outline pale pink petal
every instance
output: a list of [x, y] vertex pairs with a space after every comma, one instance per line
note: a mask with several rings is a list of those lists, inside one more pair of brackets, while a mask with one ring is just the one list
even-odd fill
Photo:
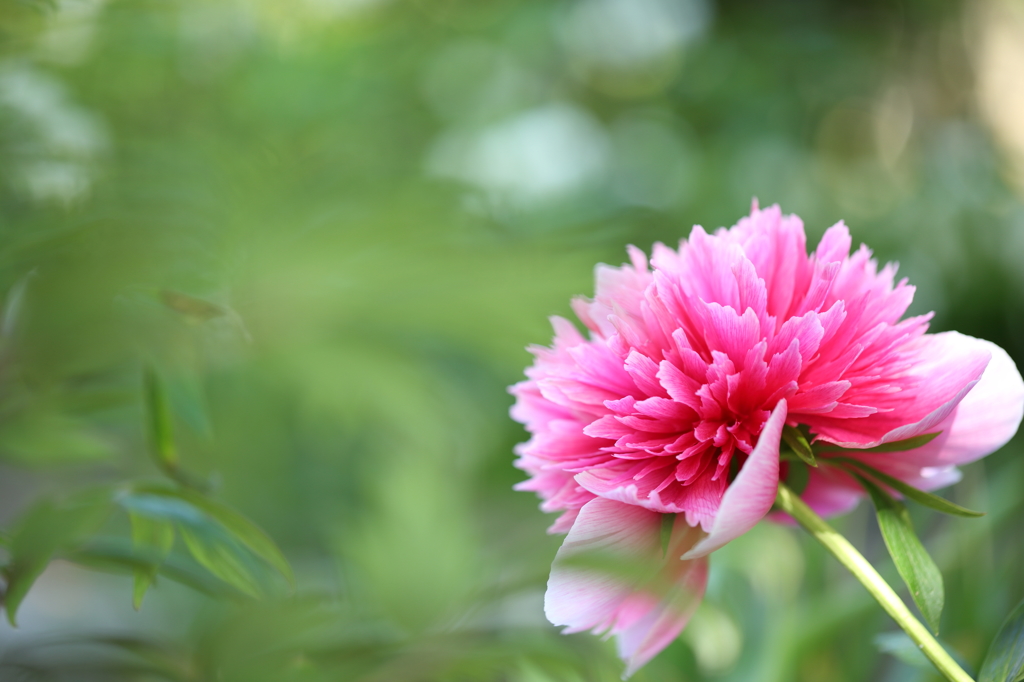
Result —
[[597, 498], [587, 503], [581, 510], [556, 556], [552, 569], [545, 598], [545, 614], [553, 624], [567, 627], [567, 633], [610, 626], [622, 601], [633, 591], [616, 576], [564, 565], [567, 559], [588, 551], [610, 551], [621, 557], [648, 557], [658, 549], [661, 515], [633, 505]]
[[[864, 495], [864, 490], [853, 477], [838, 468], [827, 466], [821, 466], [810, 470], [807, 486], [799, 497], [816, 512], [823, 516], [832, 516], [845, 513], [853, 509]], [[780, 513], [781, 516], [789, 517]]]
[[980, 379], [945, 420], [933, 427], [933, 431], [941, 431], [940, 435], [926, 445], [909, 451], [893, 453], [845, 453], [921, 489], [932, 490], [948, 486], [958, 481], [961, 475], [955, 465], [968, 463], [993, 452], [1003, 446], [1017, 430], [1024, 410], [1024, 383], [1014, 363], [1004, 350], [990, 342], [959, 335], [964, 344], [973, 344], [983, 351], [991, 354], [991, 360]]
[[959, 403], [947, 420], [936, 428], [942, 430], [942, 434], [930, 443], [918, 449], [905, 453], [922, 466], [936, 467], [968, 463], [993, 452], [1005, 445], [1016, 432], [1024, 414], [1024, 382], [1014, 362], [1003, 349], [988, 341], [959, 335], [963, 341], [991, 354], [991, 359], [981, 378]]
[[579, 513], [580, 509], [571, 509], [566, 511], [556, 519], [556, 521], [547, 529], [547, 533], [552, 534], [561, 534], [569, 532]]
[[[581, 510], [554, 561], [545, 598], [545, 613], [551, 622], [565, 627], [565, 633], [593, 630], [618, 636], [620, 653], [627, 664], [627, 677], [672, 641], [685, 626], [702, 597], [706, 580], [706, 560], [681, 561], [678, 557], [703, 535], [700, 530], [687, 525], [681, 516], [676, 517], [667, 553], [662, 549], [661, 534], [662, 515], [635, 506], [598, 498], [587, 503]], [[585, 561], [588, 554], [596, 560], [620, 562], [626, 571], [614, 572], [587, 566]]]
[[681, 562], [689, 565], [684, 575], [679, 578], [678, 593], [672, 601], [660, 604], [640, 620], [617, 635], [617, 648], [619, 656], [628, 664], [621, 678], [627, 679], [678, 637], [701, 602], [706, 588], [708, 573], [708, 561], [706, 556], [692, 561]]
[[748, 531], [767, 514], [775, 501], [779, 478], [779, 455], [781, 435], [787, 416], [787, 405], [785, 400], [781, 400], [762, 429], [757, 444], [733, 482], [728, 487], [712, 524], [709, 535], [683, 555], [683, 559], [691, 559], [708, 554]]

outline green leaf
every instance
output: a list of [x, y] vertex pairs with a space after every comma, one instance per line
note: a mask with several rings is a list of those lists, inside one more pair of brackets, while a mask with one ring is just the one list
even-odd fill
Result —
[[133, 605], [136, 610], [140, 609], [145, 594], [157, 575], [160, 565], [169, 553], [174, 541], [174, 528], [172, 523], [135, 512], [128, 512], [131, 524], [133, 547], [154, 557], [149, 564], [137, 567], [133, 571], [134, 576], [133, 597]]
[[0, 447], [3, 451], [5, 459], [35, 467], [50, 466], [57, 464], [82, 464], [108, 458], [113, 451], [109, 442], [97, 434], [90, 424], [84, 420], [61, 414], [62, 407], [52, 404], [42, 404], [20, 414], [5, 416], [4, 427], [0, 433]]
[[879, 633], [875, 636], [873, 641], [878, 650], [896, 658], [905, 664], [918, 668], [931, 671], [933, 667], [931, 662], [916, 643], [903, 631]]
[[661, 515], [660, 537], [663, 559], [667, 554], [675, 521], [676, 514], [666, 513]]
[[11, 339], [18, 324], [24, 304], [25, 295], [30, 281], [36, 274], [36, 270], [34, 269], [27, 274], [21, 277], [8, 291], [4, 301], [2, 312], [0, 316], [0, 339], [5, 342]]
[[180, 422], [197, 434], [208, 437], [212, 435], [212, 427], [207, 416], [208, 411], [200, 373], [193, 368], [184, 365], [171, 368], [164, 367], [161, 373], [162, 383], [171, 411]]
[[252, 597], [261, 598], [264, 592], [255, 568], [241, 549], [229, 536], [214, 532], [210, 527], [194, 527], [178, 524], [178, 531], [195, 560], [220, 579]]
[[12, 557], [4, 572], [8, 587], [3, 597], [9, 623], [15, 627], [17, 610], [33, 584], [49, 563], [61, 540], [51, 518], [55, 513], [50, 503], [43, 503], [32, 509], [23, 521], [22, 532], [15, 535], [11, 544]]
[[1022, 601], [1005, 620], [989, 649], [981, 669], [978, 682], [1021, 682], [1024, 678], [1024, 601]]
[[985, 516], [985, 512], [979, 512], [965, 508], [936, 495], [920, 490], [898, 479], [876, 469], [858, 460], [845, 457], [835, 457], [830, 459], [855, 467], [868, 475], [872, 478], [897, 491], [909, 499], [934, 510], [948, 514], [970, 518]]
[[191, 525], [201, 525], [209, 522], [205, 514], [188, 502], [176, 498], [144, 491], [145, 492], [124, 492], [116, 497], [117, 503], [128, 511], [147, 516], [151, 518], [184, 523]]
[[[894, 631], [877, 634], [874, 638], [874, 642], [879, 651], [891, 655], [906, 664], [924, 670], [935, 672], [934, 665], [925, 655], [919, 646], [903, 631]], [[969, 675], [972, 674], [970, 664], [951, 647], [946, 642], [936, 639], [949, 656]]]
[[251, 342], [251, 337], [240, 315], [229, 306], [219, 304], [183, 293], [169, 290], [161, 290], [159, 295], [163, 304], [181, 315], [183, 319], [193, 324], [201, 324], [217, 318], [223, 318], [240, 333], [245, 340]]
[[175, 477], [178, 471], [180, 459], [173, 439], [172, 418], [166, 395], [158, 375], [150, 365], [144, 369], [144, 392], [149, 440], [152, 454], [158, 467], [168, 475]]
[[158, 559], [167, 555], [172, 547], [174, 538], [173, 525], [166, 521], [155, 519], [139, 513], [130, 512], [129, 516], [131, 524], [133, 545], [143, 551], [152, 551]]
[[863, 453], [882, 453], [901, 452], [915, 449], [923, 446], [935, 439], [942, 432], [935, 432], [917, 436], [902, 440], [883, 444], [875, 447], [859, 449], [855, 448], [845, 448], [827, 443], [816, 443], [815, 448], [818, 452], [840, 452]]
[[804, 434], [797, 428], [789, 425], [785, 425], [782, 432], [782, 438], [786, 443], [801, 460], [808, 465], [813, 467], [817, 466], [814, 453]]
[[19, 521], [10, 538], [9, 546], [10, 560], [4, 571], [7, 585], [3, 600], [11, 626], [16, 626], [17, 611], [31, 587], [57, 552], [74, 546], [84, 537], [97, 529], [105, 519], [109, 510], [109, 496], [105, 494], [91, 494], [60, 504], [45, 500], [32, 507]]
[[[87, 568], [108, 572], [133, 574], [137, 569], [145, 568], [158, 563], [158, 556], [135, 549], [129, 541], [121, 538], [102, 538], [91, 541], [86, 545], [71, 552], [62, 554], [63, 558]], [[205, 594], [219, 598], [239, 598], [245, 596], [235, 588], [212, 576], [203, 568], [195, 562], [171, 553], [158, 566], [159, 575]]]
[[225, 307], [187, 294], [170, 290], [162, 290], [159, 295], [162, 302], [169, 308], [182, 315], [187, 319], [196, 323], [200, 323], [227, 315], [228, 311]]
[[937, 634], [944, 601], [944, 591], [942, 575], [915, 533], [909, 514], [903, 504], [893, 498], [876, 484], [857, 473], [853, 473], [869, 493], [876, 509], [879, 526], [886, 545], [899, 573], [908, 587], [915, 603], [933, 632]]
[[176, 500], [184, 502], [208, 515], [224, 527], [236, 540], [276, 569], [289, 583], [294, 588], [294, 576], [288, 561], [272, 539], [249, 519], [233, 509], [191, 490], [186, 489], [144, 485], [136, 487], [136, 491], [169, 500]]
[[[118, 503], [130, 512], [166, 523], [173, 523], [189, 551], [198, 563], [214, 575], [249, 596], [261, 597], [265, 592], [260, 580], [266, 577], [267, 564], [273, 565], [247, 543], [235, 530], [241, 528], [246, 536], [261, 538], [263, 542], [273, 544], [262, 532], [239, 514], [192, 491], [141, 485], [133, 492], [124, 492], [118, 496]], [[292, 580], [290, 569], [286, 577]], [[279, 560], [287, 565], [282, 555]]]

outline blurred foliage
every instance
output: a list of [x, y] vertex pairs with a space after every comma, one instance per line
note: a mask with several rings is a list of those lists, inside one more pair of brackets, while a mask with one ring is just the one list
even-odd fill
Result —
[[[569, 296], [589, 293], [594, 262], [623, 262], [625, 243], [676, 242], [694, 224], [733, 224], [754, 197], [803, 216], [812, 241], [839, 218], [919, 287], [914, 312], [936, 311], [934, 326], [992, 339], [1024, 362], [1024, 206], [1021, 199], [1024, 11], [1010, 0], [978, 3], [818, 0], [0, 0], [0, 291], [6, 292], [0, 337], [0, 521], [8, 560], [20, 529], [39, 523], [28, 555], [46, 558], [18, 613], [19, 629], [0, 628], [0, 676], [5, 680], [292, 680], [577, 682], [619, 678], [612, 644], [587, 635], [562, 636], [543, 619], [541, 595], [558, 540], [528, 494], [514, 493], [511, 446], [526, 436], [506, 415], [510, 385], [530, 360], [523, 347], [550, 339], [545, 316], [569, 313]], [[714, 556], [708, 599], [681, 638], [636, 676], [636, 680], [838, 681], [935, 679], [883, 635], [893, 624], [837, 563], [790, 528], [764, 524]], [[1003, 620], [1024, 595], [1020, 443], [968, 468], [952, 499], [989, 514], [977, 520], [913, 516], [947, 583], [942, 637], [975, 670]], [[214, 519], [195, 499], [250, 517], [280, 545], [295, 569], [296, 591], [274, 577], [275, 560], [242, 541], [196, 535], [189, 521]], [[175, 449], [153, 460], [142, 377], [147, 366], [160, 378]], [[174, 527], [188, 542], [168, 551], [167, 530], [128, 520], [128, 514], [77, 515], [67, 507], [96, 490], [122, 491], [105, 499]], [[865, 505], [838, 524], [892, 580], [898, 578]], [[165, 485], [187, 497], [179, 506], [149, 487], [161, 473], [191, 472]], [[132, 577], [150, 590], [140, 613], [133, 610]], [[72, 513], [76, 523], [50, 522], [57, 513]], [[113, 578], [80, 566], [121, 571]]]

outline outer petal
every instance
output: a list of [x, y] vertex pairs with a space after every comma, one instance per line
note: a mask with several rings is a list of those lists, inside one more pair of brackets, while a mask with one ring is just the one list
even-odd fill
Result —
[[787, 403], [783, 398], [777, 405], [761, 431], [757, 444], [735, 479], [726, 491], [712, 525], [710, 534], [682, 556], [685, 561], [708, 554], [748, 531], [769, 512], [776, 498], [779, 479], [779, 453], [782, 429], [787, 418]]
[[[863, 423], [856, 419], [829, 420], [827, 414], [810, 422], [813, 430], [818, 432], [825, 440], [847, 448], [868, 448], [936, 431], [977, 384], [991, 360], [990, 344], [982, 345], [979, 339], [953, 332], [921, 336], [914, 351], [917, 359], [911, 369], [920, 385], [906, 392], [893, 392], [891, 408], [864, 418]], [[899, 423], [907, 411], [918, 416], [910, 423]], [[873, 437], [864, 435], [880, 427], [886, 430]]]
[[[701, 537], [702, 531], [687, 525], [681, 516], [676, 517], [668, 552], [662, 552], [660, 536], [662, 514], [599, 497], [584, 506], [555, 558], [545, 598], [545, 613], [553, 624], [566, 626], [565, 633], [592, 630], [617, 635], [620, 655], [628, 665], [624, 677], [632, 674], [672, 641], [683, 629], [702, 598], [707, 578], [706, 560], [680, 561], [677, 557]], [[602, 570], [596, 566], [609, 561], [621, 570]], [[596, 567], [588, 567], [582, 555], [593, 555]]]
[[[989, 454], [1000, 448], [1016, 433], [1024, 412], [1024, 382], [1013, 361], [1002, 348], [990, 342], [958, 334], [962, 343], [991, 354], [991, 359], [979, 380], [946, 418], [932, 429], [942, 434], [924, 446], [907, 452], [864, 454], [844, 453], [905, 481], [913, 486], [928, 490], [945, 487], [958, 481], [960, 477], [955, 465], [967, 463]], [[811, 472], [811, 481], [801, 497], [819, 513], [829, 515], [843, 512], [855, 505], [851, 495], [860, 489], [838, 472], [827, 477], [820, 469]]]
[[[702, 600], [708, 577], [708, 559], [703, 557], [692, 561], [679, 563], [688, 565], [675, 586], [676, 594], [669, 600], [664, 601], [637, 622], [617, 634], [617, 647], [619, 656], [628, 664], [621, 678], [627, 679], [678, 637]], [[684, 523], [680, 518], [676, 523]]]
[[1005, 445], [1017, 431], [1024, 413], [1024, 382], [1014, 362], [1002, 348], [988, 341], [965, 336], [964, 339], [991, 353], [991, 359], [978, 383], [963, 399], [952, 414], [941, 427], [944, 433], [928, 444], [905, 455], [921, 466], [937, 467], [967, 463], [988, 455]]

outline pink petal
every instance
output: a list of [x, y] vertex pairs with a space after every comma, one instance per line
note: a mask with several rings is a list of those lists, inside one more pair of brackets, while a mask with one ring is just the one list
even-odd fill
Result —
[[785, 400], [780, 400], [762, 430], [756, 445], [734, 481], [728, 487], [713, 521], [709, 535], [681, 557], [686, 560], [703, 556], [719, 548], [748, 531], [767, 514], [775, 501], [779, 478], [779, 453], [782, 429], [787, 418], [787, 405]]
[[[862, 420], [830, 420], [831, 414], [806, 420], [823, 439], [847, 448], [868, 448], [937, 431], [954, 410], [980, 379], [991, 357], [989, 344], [980, 344], [979, 340], [952, 331], [938, 334], [923, 336], [904, 352], [911, 353], [914, 361], [907, 376], [917, 384], [906, 390], [892, 393], [892, 410], [881, 411]], [[915, 415], [913, 423], [904, 422], [911, 415]]]
[[[619, 654], [628, 664], [624, 678], [632, 674], [672, 641], [683, 629], [702, 598], [707, 576], [707, 560], [682, 561], [677, 558], [702, 536], [701, 531], [686, 524], [682, 516], [676, 516], [668, 553], [662, 551], [660, 532], [662, 515], [636, 506], [598, 498], [583, 507], [554, 560], [545, 598], [545, 613], [552, 624], [566, 626], [565, 633], [593, 630], [618, 636]], [[638, 576], [603, 571], [569, 560], [592, 552], [597, 559], [603, 558], [626, 563], [624, 567], [637, 569]]]
[[821, 262], [831, 262], [842, 261], [848, 257], [852, 243], [852, 239], [848, 229], [843, 221], [839, 221], [824, 233], [815, 252], [817, 260]]
[[923, 465], [935, 467], [972, 462], [997, 450], [1007, 443], [1016, 432], [1024, 414], [1024, 382], [1014, 362], [1002, 348], [988, 341], [961, 335], [965, 343], [973, 344], [991, 353], [991, 359], [980, 380], [960, 402], [944, 425], [943, 434], [930, 443], [907, 454]]
[[[800, 496], [802, 500], [816, 512], [823, 516], [832, 516], [845, 513], [853, 509], [864, 495], [864, 489], [847, 473], [835, 467], [820, 466], [810, 469], [807, 486]], [[780, 517], [789, 519], [788, 515], [780, 513]]]
[[584, 505], [555, 558], [545, 597], [545, 614], [553, 624], [567, 626], [569, 632], [608, 627], [614, 622], [617, 609], [633, 591], [616, 576], [564, 565], [568, 558], [589, 551], [608, 551], [625, 558], [644, 558], [653, 554], [657, 548], [662, 515], [635, 506], [597, 498]]
[[678, 637], [702, 600], [708, 577], [708, 559], [703, 557], [692, 561], [679, 563], [689, 565], [684, 575], [679, 578], [676, 588], [678, 592], [671, 601], [665, 602], [649, 612], [646, 616], [616, 635], [618, 655], [628, 664], [621, 678], [626, 680]]
[[931, 490], [945, 487], [958, 481], [960, 476], [954, 465], [968, 463], [994, 452], [1004, 445], [1016, 432], [1024, 412], [1024, 382], [1012, 359], [998, 346], [990, 342], [957, 334], [962, 344], [975, 346], [981, 352], [990, 353], [991, 359], [980, 379], [942, 423], [934, 426], [933, 431], [941, 431], [940, 435], [924, 446], [907, 452], [874, 454], [847, 454], [922, 489]]

